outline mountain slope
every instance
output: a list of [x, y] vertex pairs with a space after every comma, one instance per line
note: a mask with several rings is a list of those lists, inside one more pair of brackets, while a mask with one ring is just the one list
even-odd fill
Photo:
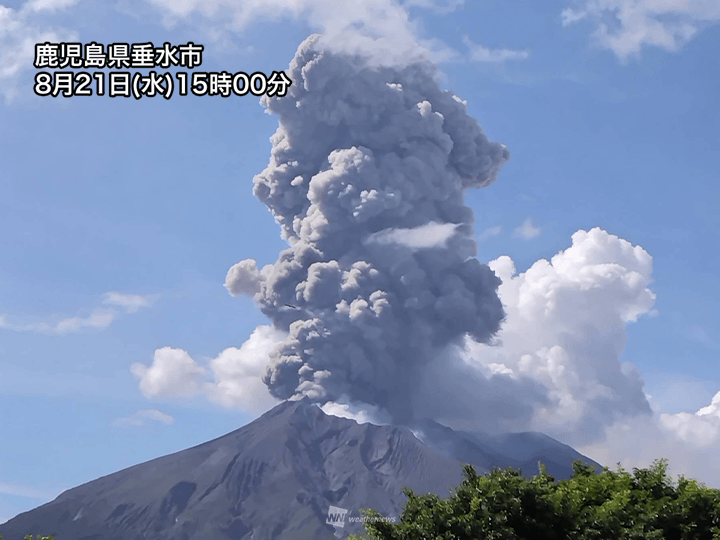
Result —
[[571, 447], [539, 432], [532, 432], [510, 433], [490, 435], [491, 434], [459, 432], [459, 436], [466, 438], [482, 448], [501, 456], [510, 462], [510, 466], [521, 469], [524, 475], [532, 475], [538, 473], [538, 462], [542, 461], [548, 472], [557, 479], [566, 479], [570, 477], [572, 472], [571, 463], [577, 459], [594, 466], [599, 473], [602, 468], [598, 463], [584, 456]]
[[569, 446], [541, 433], [531, 432], [492, 434], [477, 432], [467, 432], [457, 431], [431, 420], [421, 420], [412, 426], [413, 433], [430, 448], [446, 456], [464, 463], [472, 463], [479, 470], [489, 470], [495, 467], [520, 469], [525, 476], [531, 476], [538, 473], [540, 460], [546, 467], [547, 472], [559, 480], [569, 478], [572, 473], [572, 462], [579, 459], [586, 463], [594, 466], [599, 473], [601, 467], [598, 463], [584, 456]]
[[[522, 451], [512, 437], [491, 446], [436, 424], [465, 453], [452, 452], [434, 445], [440, 452], [421, 442], [408, 429], [357, 423], [347, 419], [327, 415], [305, 400], [282, 403], [255, 421], [218, 439], [114, 473], [64, 492], [52, 502], [18, 516], [0, 527], [0, 534], [7, 540], [18, 540], [28, 533], [56, 534], [56, 540], [224, 540], [325, 539], [337, 531], [325, 522], [330, 505], [350, 510], [349, 516], [358, 516], [360, 507], [373, 507], [389, 517], [399, 516], [404, 502], [403, 485], [421, 493], [431, 491], [444, 496], [462, 480], [461, 460], [472, 462], [482, 474], [494, 466], [515, 465]], [[362, 530], [361, 524], [346, 522], [342, 534]]]

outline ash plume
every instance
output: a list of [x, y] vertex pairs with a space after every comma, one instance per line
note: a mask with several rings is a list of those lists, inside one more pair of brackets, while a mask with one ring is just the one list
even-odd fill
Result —
[[249, 295], [286, 337], [273, 350], [264, 380], [272, 395], [282, 400], [306, 395], [320, 403], [348, 400], [382, 408], [398, 423], [413, 419], [412, 397], [424, 369], [441, 351], [467, 337], [487, 344], [498, 330], [505, 314], [497, 292], [500, 281], [489, 267], [478, 262], [473, 232], [474, 213], [464, 202], [466, 190], [490, 185], [510, 155], [504, 145], [490, 142], [476, 121], [467, 114], [465, 103], [450, 92], [440, 89], [437, 68], [424, 60], [403, 66], [383, 66], [362, 56], [336, 53], [324, 47], [316, 35], [301, 44], [288, 72], [293, 83], [286, 98], [263, 98], [268, 113], [279, 115], [279, 128], [271, 139], [273, 145], [270, 165], [254, 179], [254, 193], [270, 210], [290, 247], [281, 252], [276, 263], [259, 270], [254, 259], [243, 260], [229, 270], [225, 285], [232, 295]]

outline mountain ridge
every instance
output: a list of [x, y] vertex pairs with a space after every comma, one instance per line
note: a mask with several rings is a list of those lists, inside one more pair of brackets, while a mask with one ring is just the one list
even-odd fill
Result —
[[[241, 540], [310, 539], [331, 537], [337, 530], [343, 534], [362, 531], [362, 524], [347, 522], [343, 529], [336, 529], [325, 522], [330, 505], [350, 510], [350, 516], [365, 507], [372, 507], [387, 516], [399, 517], [405, 498], [402, 490], [405, 485], [419, 493], [432, 492], [444, 497], [462, 480], [462, 462], [472, 462], [480, 473], [519, 463], [492, 450], [492, 441], [475, 440], [439, 424], [423, 423], [425, 442], [419, 439], [406, 427], [365, 424], [327, 414], [307, 400], [283, 402], [255, 420], [227, 434], [201, 444], [127, 468], [67, 490], [52, 501], [0, 525], [0, 534], [7, 540], [19, 540], [29, 533], [55, 534], [57, 540], [207, 540], [226, 539]], [[443, 436], [454, 443], [443, 447]], [[537, 473], [537, 462], [533, 471], [522, 470], [526, 474]]]

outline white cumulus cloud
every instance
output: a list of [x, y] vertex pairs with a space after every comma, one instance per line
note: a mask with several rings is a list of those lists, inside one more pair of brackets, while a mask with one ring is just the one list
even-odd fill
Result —
[[199, 393], [205, 370], [195, 362], [185, 350], [168, 347], [164, 347], [155, 351], [153, 363], [149, 367], [141, 363], [136, 363], [131, 366], [131, 372], [140, 379], [140, 389], [146, 397], [162, 396], [175, 397], [191, 397]]
[[[518, 274], [512, 260], [504, 255], [489, 264], [503, 281], [499, 293], [508, 315], [494, 345], [479, 345], [468, 339], [460, 355], [446, 354], [428, 372], [422, 395], [435, 399], [426, 412], [445, 415], [438, 420], [463, 428], [541, 431], [557, 438], [607, 466], [645, 467], [659, 457], [669, 458], [671, 475], [683, 474], [720, 487], [720, 464], [715, 457], [720, 441], [720, 392], [716, 393], [709, 404], [692, 412], [667, 413], [651, 409], [640, 372], [629, 362], [623, 360], [628, 325], [643, 316], [654, 316], [655, 295], [649, 287], [652, 279], [652, 257], [641, 248], [598, 228], [574, 233], [572, 246], [547, 260], [538, 260], [526, 271]], [[463, 366], [462, 376], [446, 367], [449, 361]], [[453, 400], [440, 399], [452, 392]]]
[[132, 364], [131, 371], [138, 379], [141, 392], [148, 398], [160, 397], [189, 398], [202, 395], [208, 400], [221, 406], [256, 412], [263, 412], [278, 402], [269, 393], [267, 387], [262, 381], [272, 350], [286, 335], [270, 326], [263, 325], [256, 328], [248, 339], [240, 348], [232, 347], [225, 349], [216, 357], [210, 360], [207, 366], [202, 366], [185, 351], [181, 349], [166, 347], [156, 350], [152, 364], [148, 366], [141, 363]]
[[213, 376], [213, 381], [206, 384], [205, 389], [208, 399], [227, 407], [235, 407], [256, 412], [264, 411], [278, 402], [269, 393], [266, 385], [260, 380], [265, 371], [271, 350], [284, 338], [284, 334], [270, 326], [264, 325], [256, 328], [248, 339], [240, 348], [232, 347], [225, 349], [215, 358], [211, 360], [209, 365]]
[[[475, 429], [538, 430], [576, 444], [601, 438], [605, 427], [623, 418], [652, 414], [643, 390], [643, 381], [633, 366], [621, 359], [627, 336], [626, 325], [651, 310], [656, 296], [649, 288], [653, 259], [643, 249], [597, 228], [590, 231], [577, 231], [572, 238], [572, 246], [547, 260], [538, 260], [525, 272], [517, 273], [513, 261], [505, 255], [491, 262], [490, 266], [503, 281], [498, 291], [508, 316], [493, 345], [482, 345], [468, 339], [459, 355], [442, 355], [428, 373], [424, 395], [453, 395], [453, 400], [444, 400], [436, 409], [445, 422]], [[443, 368], [450, 361], [456, 369]]]
[[578, 446], [578, 450], [609, 465], [613, 465], [618, 462], [626, 468], [647, 466], [652, 460], [662, 457], [669, 459], [669, 472], [673, 475], [683, 474], [688, 477], [696, 478], [708, 485], [716, 488], [720, 487], [720, 464], [717, 459], [717, 450], [720, 445], [720, 391], [713, 398], [710, 404], [693, 413], [658, 414], [650, 418], [641, 418], [629, 419], [608, 428], [602, 443], [585, 446]]

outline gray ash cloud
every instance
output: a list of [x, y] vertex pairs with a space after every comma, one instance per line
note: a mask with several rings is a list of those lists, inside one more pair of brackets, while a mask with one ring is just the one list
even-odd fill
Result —
[[276, 327], [288, 335], [273, 351], [264, 380], [273, 396], [282, 399], [305, 395], [320, 403], [345, 399], [382, 407], [399, 423], [413, 419], [412, 398], [425, 368], [441, 352], [467, 335], [482, 343], [490, 342], [505, 317], [497, 292], [501, 280], [476, 258], [472, 210], [464, 204], [466, 190], [490, 185], [510, 155], [504, 145], [489, 141], [476, 120], [468, 115], [464, 101], [440, 87], [437, 68], [424, 60], [403, 66], [383, 66], [364, 57], [331, 52], [314, 35], [301, 45], [287, 73], [293, 81], [287, 97], [263, 99], [268, 112], [280, 117], [269, 166], [255, 177], [254, 194], [270, 209], [289, 245], [274, 264], [258, 269], [254, 259], [242, 261], [229, 270], [225, 285], [232, 295], [250, 295]]

